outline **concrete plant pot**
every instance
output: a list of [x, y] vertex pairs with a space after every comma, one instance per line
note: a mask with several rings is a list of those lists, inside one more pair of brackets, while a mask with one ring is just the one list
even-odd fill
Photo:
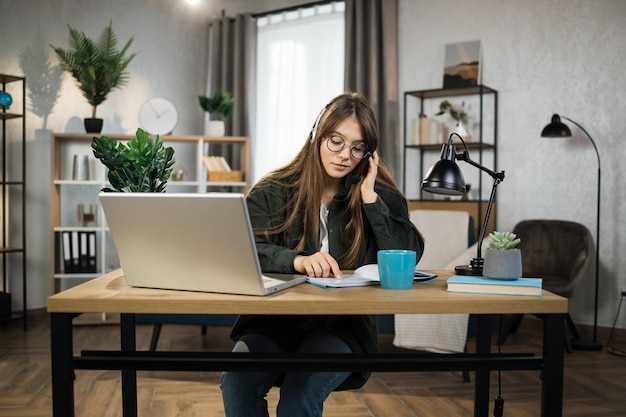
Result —
[[522, 268], [521, 251], [518, 249], [503, 250], [495, 249], [487, 249], [484, 257], [483, 276], [493, 279], [512, 280], [522, 277]]

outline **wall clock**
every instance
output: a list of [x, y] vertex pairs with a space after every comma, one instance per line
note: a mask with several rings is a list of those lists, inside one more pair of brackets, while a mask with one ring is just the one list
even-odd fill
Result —
[[156, 134], [163, 135], [170, 134], [176, 126], [178, 122], [178, 111], [172, 102], [165, 98], [159, 97], [153, 97], [144, 102], [140, 108], [139, 113], [139, 122], [142, 129], [152, 135]]

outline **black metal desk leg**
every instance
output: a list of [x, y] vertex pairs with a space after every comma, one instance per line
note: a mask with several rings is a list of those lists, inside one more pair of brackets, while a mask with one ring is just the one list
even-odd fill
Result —
[[73, 314], [63, 313], [52, 313], [50, 333], [51, 341], [51, 357], [53, 417], [74, 417], [74, 378], [75, 376], [73, 366], [73, 343], [72, 324]]
[[562, 417], [563, 393], [564, 355], [564, 346], [563, 341], [565, 314], [548, 314], [544, 320], [543, 351], [544, 365], [542, 379], [542, 417]]
[[[124, 417], [137, 417], [137, 374], [136, 370], [121, 370], [122, 394], [122, 408]], [[121, 314], [120, 330], [121, 332], [121, 350], [134, 352], [136, 348], [135, 314]]]
[[[489, 400], [490, 374], [490, 370], [480, 370], [475, 372], [475, 382], [474, 417], [487, 417], [489, 413]], [[476, 353], [483, 354], [491, 353], [491, 323], [492, 315], [477, 315]]]

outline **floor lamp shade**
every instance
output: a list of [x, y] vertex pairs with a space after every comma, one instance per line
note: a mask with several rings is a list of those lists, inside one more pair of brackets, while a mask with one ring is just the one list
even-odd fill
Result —
[[597, 194], [596, 229], [596, 249], [595, 272], [595, 290], [594, 313], [593, 340], [572, 340], [572, 347], [583, 350], [598, 350], [602, 349], [602, 345], [597, 341], [598, 297], [599, 291], [599, 270], [600, 260], [599, 256], [600, 238], [600, 214], [601, 192], [601, 164], [598, 149], [594, 141], [587, 131], [578, 123], [564, 116], [559, 116], [557, 113], [552, 116], [551, 122], [542, 129], [541, 137], [555, 138], [562, 137], [571, 137], [572, 133], [569, 127], [560, 120], [564, 119], [576, 125], [587, 137], [593, 146], [596, 153], [598, 166], [597, 177]]

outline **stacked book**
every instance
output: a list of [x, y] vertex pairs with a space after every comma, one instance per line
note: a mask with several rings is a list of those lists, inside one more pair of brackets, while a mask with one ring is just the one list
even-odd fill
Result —
[[208, 172], [208, 181], [223, 182], [241, 182], [243, 179], [242, 171], [236, 170], [232, 170], [225, 158], [222, 156], [203, 156], [203, 162]]
[[542, 296], [542, 278], [521, 278], [510, 280], [501, 280], [488, 278], [481, 276], [472, 276], [454, 275], [447, 280], [447, 290], [450, 292], [459, 292], [489, 294], [519, 295]]

